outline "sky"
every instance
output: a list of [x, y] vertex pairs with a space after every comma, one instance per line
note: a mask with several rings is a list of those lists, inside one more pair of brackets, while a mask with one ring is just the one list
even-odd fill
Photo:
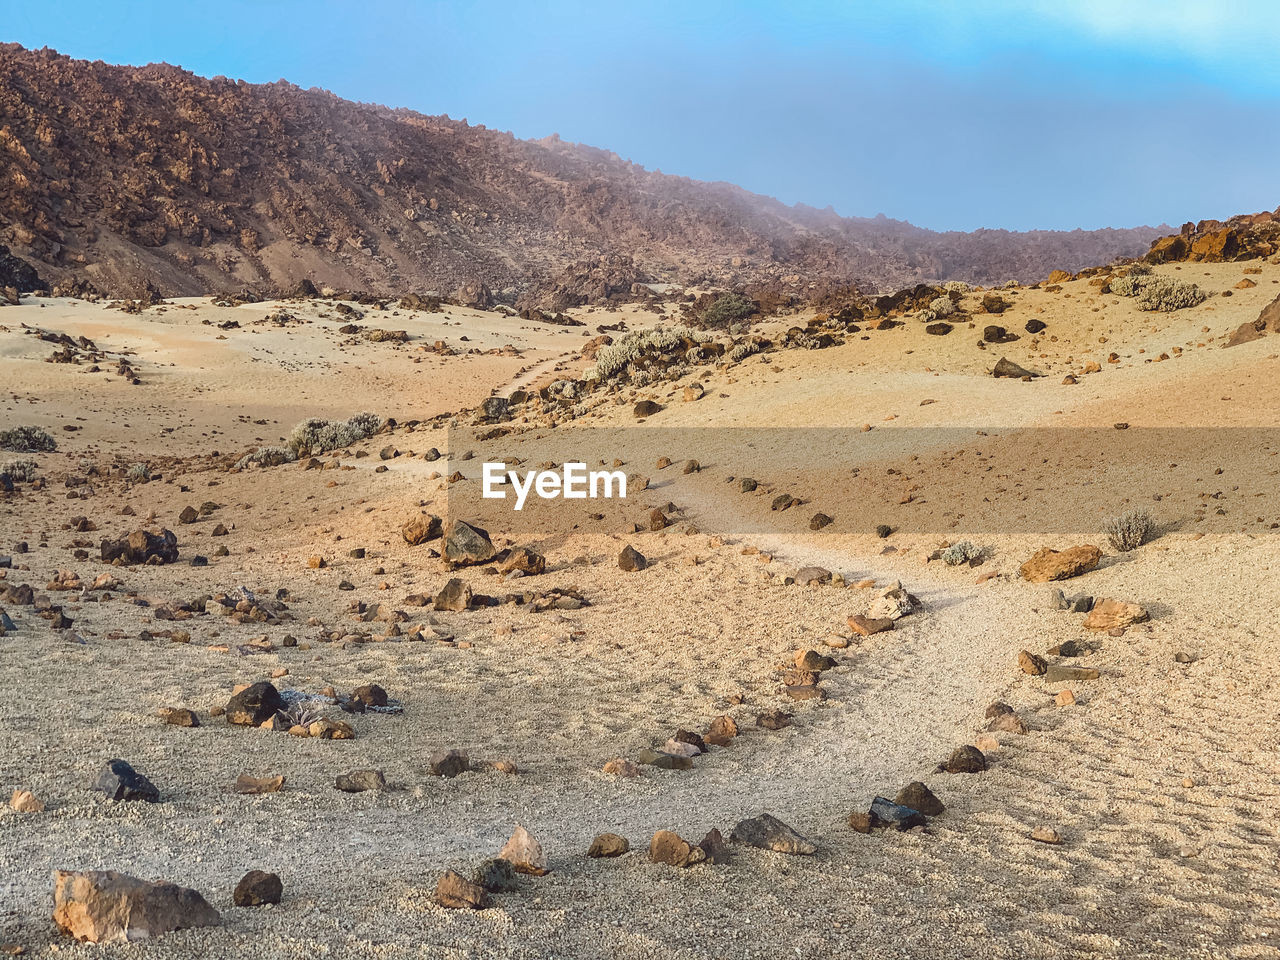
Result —
[[533, 139], [551, 134], [611, 150], [650, 169], [701, 179], [729, 181], [789, 203], [802, 202], [850, 216], [885, 215], [935, 229], [1065, 229], [1181, 222], [1276, 208], [1280, 201], [1280, 2], [1265, 0], [887, 0], [883, 2], [720, 2], [713, 0], [482, 2], [220, 0], [216, 3], [82, 0], [0, 0], [0, 39], [110, 63], [170, 62], [202, 75], [325, 88], [345, 98], [441, 114]]

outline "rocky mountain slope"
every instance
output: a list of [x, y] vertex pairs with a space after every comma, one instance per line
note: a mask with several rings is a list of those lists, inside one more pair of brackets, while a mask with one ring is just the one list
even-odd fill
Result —
[[125, 295], [149, 281], [166, 294], [287, 289], [305, 277], [320, 285], [392, 293], [436, 291], [475, 303], [494, 291], [512, 298], [531, 283], [560, 275], [589, 276], [604, 293], [641, 280], [803, 286], [814, 280], [856, 281], [869, 290], [894, 288], [925, 280], [961, 279], [981, 283], [1042, 278], [1052, 268], [1074, 269], [1139, 253], [1167, 229], [1143, 227], [1128, 230], [938, 233], [884, 218], [858, 219], [781, 203], [723, 183], [707, 183], [651, 172], [607, 152], [550, 138], [533, 142], [454, 120], [352, 102], [282, 82], [266, 85], [199, 77], [173, 66], [119, 67], [9, 45], [0, 45], [0, 240], [35, 265], [46, 280], [86, 279], [105, 292]]

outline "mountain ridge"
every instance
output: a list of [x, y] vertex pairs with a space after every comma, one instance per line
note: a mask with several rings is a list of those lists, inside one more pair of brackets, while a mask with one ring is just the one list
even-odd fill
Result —
[[148, 283], [170, 296], [238, 289], [286, 290], [305, 278], [318, 285], [391, 293], [436, 291], [483, 301], [491, 290], [510, 300], [533, 283], [586, 264], [613, 263], [618, 282], [651, 280], [730, 287], [773, 285], [801, 291], [813, 281], [855, 283], [869, 292], [952, 278], [982, 284], [1040, 279], [1052, 268], [1072, 270], [1143, 252], [1170, 227], [1061, 231], [936, 232], [884, 217], [844, 217], [803, 204], [790, 206], [722, 181], [709, 182], [647, 170], [603, 149], [549, 137], [529, 141], [443, 116], [350, 101], [282, 81], [266, 84], [202, 77], [172, 65], [116, 66], [0, 44], [0, 152], [9, 173], [0, 175], [0, 241], [36, 265], [48, 280], [83, 279], [116, 296]]

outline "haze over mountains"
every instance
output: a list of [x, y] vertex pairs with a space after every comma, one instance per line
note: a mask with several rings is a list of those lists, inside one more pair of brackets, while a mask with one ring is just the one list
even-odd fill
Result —
[[466, 291], [468, 300], [481, 296], [481, 285], [510, 296], [577, 263], [608, 261], [608, 284], [649, 280], [739, 286], [770, 283], [800, 290], [814, 280], [856, 281], [866, 290], [889, 290], [921, 281], [955, 279], [984, 284], [1042, 278], [1053, 268], [1072, 270], [1143, 252], [1168, 226], [1082, 231], [938, 233], [886, 218], [851, 218], [801, 205], [792, 207], [725, 183], [707, 183], [645, 170], [603, 150], [549, 138], [532, 142], [451, 119], [353, 102], [283, 82], [266, 85], [202, 78], [168, 64], [133, 68], [86, 62], [10, 44], [0, 49], [0, 241], [34, 263], [46, 280], [86, 278], [102, 291], [123, 296], [148, 281], [167, 296], [249, 288], [259, 292], [288, 289], [299, 281], [383, 293]]

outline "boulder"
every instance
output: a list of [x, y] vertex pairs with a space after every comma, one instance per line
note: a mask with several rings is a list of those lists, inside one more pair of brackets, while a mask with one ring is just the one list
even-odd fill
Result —
[[421, 514], [406, 521], [401, 528], [401, 535], [405, 542], [412, 546], [416, 546], [442, 536], [442, 522], [439, 517], [428, 514]]
[[100, 556], [103, 561], [109, 563], [119, 562], [126, 565], [154, 563], [159, 564], [176, 562], [178, 558], [177, 539], [175, 533], [164, 528], [158, 535], [145, 530], [139, 530], [114, 540], [105, 537], [100, 544]]
[[53, 920], [58, 927], [77, 940], [96, 944], [148, 940], [177, 930], [218, 925], [222, 917], [199, 892], [167, 882], [150, 882], [113, 871], [94, 871], [78, 872], [54, 871], [54, 901]]
[[[924, 826], [927, 821], [924, 813], [908, 805], [892, 802], [881, 796], [873, 799], [869, 813], [869, 826], [893, 827], [901, 832], [919, 826]], [[849, 824], [857, 829], [857, 825], [851, 820]]]
[[897, 805], [915, 810], [927, 816], [937, 816], [945, 812], [945, 806], [924, 783], [914, 780], [899, 791], [894, 801]]
[[549, 872], [546, 857], [539, 842], [521, 825], [517, 825], [511, 836], [497, 856], [502, 859], [509, 861], [517, 872], [537, 876], [542, 876]]
[[653, 835], [649, 848], [649, 857], [652, 862], [659, 863], [681, 868], [686, 868], [705, 861], [708, 857], [702, 847], [691, 845], [674, 832], [666, 830], [659, 830]]
[[275, 686], [267, 681], [259, 681], [232, 695], [225, 708], [225, 715], [228, 722], [235, 725], [258, 726], [285, 709], [285, 704]]
[[453, 778], [470, 769], [469, 755], [466, 751], [451, 749], [437, 751], [430, 757], [430, 768], [433, 775], [448, 778]]
[[159, 791], [146, 776], [134, 770], [129, 763], [121, 759], [113, 759], [108, 761], [96, 780], [96, 786], [113, 801], [140, 801], [155, 803], [160, 801]]
[[477, 868], [473, 877], [473, 882], [489, 893], [506, 893], [519, 892], [519, 881], [517, 872], [508, 860], [497, 857], [485, 860]]
[[1040, 676], [1044, 675], [1047, 669], [1047, 663], [1045, 659], [1024, 649], [1018, 654], [1018, 665], [1023, 672], [1029, 675], [1036, 676]]
[[1083, 623], [1084, 628], [1093, 631], [1104, 631], [1124, 628], [1147, 620], [1149, 615], [1146, 609], [1139, 604], [1107, 598], [1097, 601]]
[[662, 409], [661, 405], [654, 401], [650, 400], [646, 400], [636, 403], [633, 409], [633, 415], [637, 418], [645, 418], [654, 415]]
[[1091, 545], [1081, 545], [1061, 551], [1056, 551], [1048, 547], [1042, 548], [1020, 567], [1020, 573], [1025, 580], [1035, 583], [1043, 583], [1071, 578], [1097, 568], [1102, 553], [1098, 547]]
[[612, 858], [620, 856], [628, 852], [630, 848], [629, 843], [625, 838], [613, 833], [605, 833], [595, 837], [588, 850], [587, 856], [591, 858]]
[[645, 569], [647, 562], [643, 555], [638, 552], [634, 547], [627, 544], [620, 553], [618, 563], [619, 569], [625, 572], [636, 572]]
[[1280, 333], [1280, 296], [1278, 296], [1263, 308], [1256, 322], [1269, 333]]
[[733, 828], [730, 836], [731, 840], [770, 851], [794, 855], [811, 855], [816, 852], [818, 846], [769, 813], [763, 813], [756, 817], [741, 821]]
[[995, 365], [992, 372], [994, 378], [1008, 378], [1019, 379], [1040, 377], [1042, 374], [1035, 373], [1005, 358], [1001, 358]]
[[453, 870], [448, 870], [439, 880], [434, 894], [436, 902], [441, 906], [448, 909], [484, 909], [490, 905], [488, 893], [483, 887], [467, 879]]
[[985, 771], [987, 767], [987, 762], [983, 753], [978, 748], [968, 745], [957, 747], [947, 760], [940, 767], [941, 771], [951, 773], [976, 773]]
[[243, 876], [236, 886], [233, 893], [233, 904], [238, 907], [248, 907], [280, 903], [283, 891], [282, 881], [277, 874], [259, 870], [251, 870]]
[[445, 611], [460, 612], [468, 609], [473, 599], [472, 588], [459, 578], [451, 578], [436, 596], [433, 601], [433, 608], [438, 611]]
[[445, 539], [443, 553], [444, 560], [459, 566], [486, 563], [495, 556], [496, 552], [487, 532], [483, 529], [460, 520], [454, 520], [449, 525], [444, 534]]
[[1240, 345], [1258, 340], [1264, 336], [1264, 332], [1256, 322], [1246, 322], [1236, 329], [1224, 344], [1224, 348]]
[[373, 769], [361, 769], [338, 775], [335, 780], [335, 788], [342, 792], [354, 793], [383, 790], [386, 786], [386, 780], [384, 775], [381, 771]]

